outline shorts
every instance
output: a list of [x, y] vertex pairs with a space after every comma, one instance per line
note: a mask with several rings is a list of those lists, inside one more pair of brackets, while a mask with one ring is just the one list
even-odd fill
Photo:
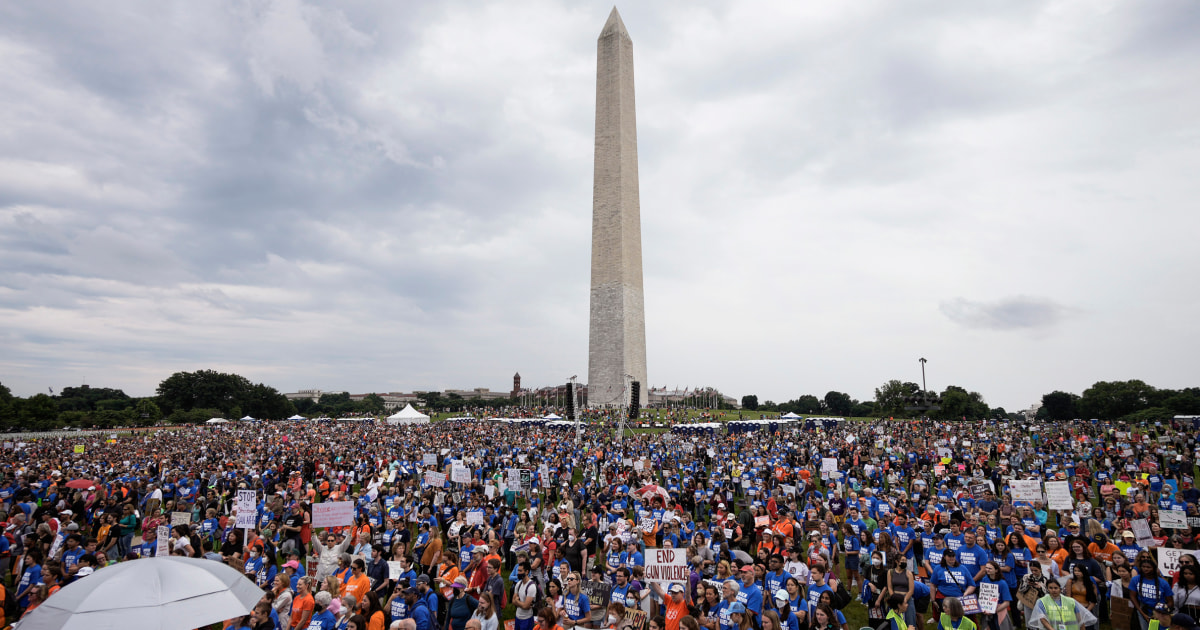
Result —
[[930, 596], [928, 596], [913, 599], [915, 609], [918, 614], [926, 614], [929, 608], [930, 600]]
[[859, 571], [859, 566], [860, 558], [856, 555], [847, 555], [845, 559], [845, 569], [848, 571]]

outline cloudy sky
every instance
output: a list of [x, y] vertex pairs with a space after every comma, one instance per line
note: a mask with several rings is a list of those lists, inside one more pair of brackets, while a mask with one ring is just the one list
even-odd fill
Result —
[[[22, 396], [84, 382], [146, 396], [174, 370], [232, 370], [285, 391], [310, 388], [386, 391], [463, 387], [509, 388], [516, 370], [528, 385], [556, 384], [586, 371], [596, 42], [611, 3], [530, 1], [501, 3], [263, 0], [252, 2], [12, 2], [0, 4], [0, 381]], [[836, 389], [864, 399], [890, 377], [918, 381], [924, 356], [931, 389], [953, 384], [980, 391], [993, 406], [1024, 408], [1055, 388], [1078, 392], [1097, 380], [1140, 378], [1160, 387], [1196, 386], [1200, 296], [1195, 290], [1200, 226], [1200, 5], [1192, 1], [729, 2], [641, 2], [620, 7], [635, 46], [649, 377], [652, 386], [716, 386], [728, 393], [778, 400]]]

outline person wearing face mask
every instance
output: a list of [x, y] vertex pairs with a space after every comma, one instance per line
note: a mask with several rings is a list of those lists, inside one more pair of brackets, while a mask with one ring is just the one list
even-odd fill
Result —
[[560, 545], [559, 549], [563, 552], [563, 556], [569, 566], [571, 571], [582, 572], [587, 563], [588, 555], [586, 544], [582, 539], [578, 538], [576, 528], [568, 528], [568, 535], [565, 543]]

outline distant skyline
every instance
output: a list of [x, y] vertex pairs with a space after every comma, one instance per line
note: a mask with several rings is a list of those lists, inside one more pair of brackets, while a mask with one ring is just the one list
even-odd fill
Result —
[[[323, 387], [360, 393], [482, 387], [505, 391], [518, 370], [529, 387], [586, 379], [596, 40], [612, 2], [401, 3], [370, 0], [346, 5], [267, 0], [250, 3], [126, 2], [0, 5], [0, 326], [0, 381], [21, 397], [86, 382], [145, 397], [172, 372], [215, 368], [287, 391]], [[866, 400], [888, 378], [920, 382], [919, 357], [925, 357], [930, 390], [957, 384], [1008, 410], [1025, 408], [1053, 389], [1079, 393], [1095, 381], [1138, 379], [1169, 389], [1200, 385], [1192, 356], [1200, 346], [1200, 295], [1191, 289], [1200, 263], [1200, 177], [1200, 4], [1189, 2], [1021, 1], [981, 4], [722, 2], [617, 5], [635, 44], [647, 361], [653, 386], [715, 386], [728, 395], [778, 401], [835, 390]]]

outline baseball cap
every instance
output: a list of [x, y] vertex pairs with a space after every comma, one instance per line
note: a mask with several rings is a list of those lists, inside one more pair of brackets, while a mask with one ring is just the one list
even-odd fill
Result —
[[430, 583], [429, 575], [423, 574], [417, 577], [416, 581], [419, 585], [421, 583], [428, 584]]
[[1128, 530], [1126, 530], [1121, 533], [1122, 538], [1127, 537], [1132, 538], [1136, 538], [1133, 532]]
[[741, 567], [740, 571], [745, 572], [750, 571], [748, 572], [753, 572], [755, 567], [751, 564], [746, 564]]
[[681, 593], [685, 592], [685, 588], [680, 584], [676, 583], [671, 585], [669, 589], [669, 593]]
[[1172, 616], [1170, 624], [1172, 626], [1178, 626], [1187, 629], [1189, 629], [1195, 626], [1195, 622], [1190, 615], [1183, 613], [1177, 613]]
[[740, 602], [733, 602], [729, 608], [729, 613], [732, 614], [736, 613], [745, 614], [746, 610], [745, 606]]
[[790, 601], [790, 595], [787, 590], [783, 589], [779, 589], [774, 596], [775, 600], [781, 602], [786, 602]]

